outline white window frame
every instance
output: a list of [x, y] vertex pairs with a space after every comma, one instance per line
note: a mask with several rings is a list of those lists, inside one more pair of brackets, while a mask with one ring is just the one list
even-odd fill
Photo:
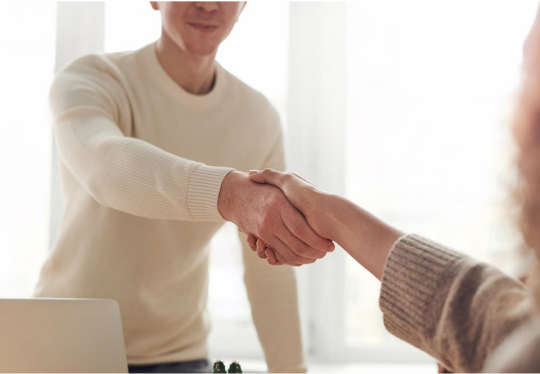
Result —
[[[287, 117], [288, 127], [287, 156], [289, 169], [299, 173], [322, 188], [343, 194], [345, 190], [344, 168], [345, 156], [344, 150], [346, 89], [345, 82], [345, 26], [343, 22], [345, 15], [345, 2], [290, 2], [289, 72], [288, 109]], [[304, 339], [309, 356], [321, 359], [333, 358], [337, 350], [336, 342], [344, 340], [344, 326], [342, 316], [344, 312], [344, 288], [338, 286], [344, 284], [344, 256], [342, 251], [336, 250], [333, 254], [311, 266], [298, 269], [300, 292], [300, 300]], [[324, 158], [321, 149], [325, 149], [324, 154], [332, 154], [332, 159]]]
[[[290, 170], [298, 172], [325, 190], [344, 195], [346, 183], [345, 175], [346, 163], [345, 142], [347, 120], [346, 111], [347, 93], [346, 70], [346, 41], [347, 29], [346, 20], [347, 2], [290, 2], [290, 14], [288, 116], [288, 132], [287, 153]], [[338, 362], [433, 362], [433, 358], [411, 347], [363, 348], [348, 348], [345, 341], [345, 300], [345, 269], [347, 254], [340, 248], [323, 260], [298, 270], [301, 294], [301, 309], [304, 339], [309, 356], [313, 361]]]
[[[104, 2], [57, 2], [56, 60], [55, 65], [55, 73], [78, 57], [91, 53], [102, 52], [104, 45], [104, 12], [105, 6]], [[53, 130], [53, 137], [51, 175], [51, 196], [49, 250], [51, 251], [56, 241], [60, 226], [63, 207], [62, 193], [60, 179], [59, 161]]]

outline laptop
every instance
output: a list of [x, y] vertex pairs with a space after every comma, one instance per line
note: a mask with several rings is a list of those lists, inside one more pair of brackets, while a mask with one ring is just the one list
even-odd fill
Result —
[[0, 299], [0, 372], [96, 372], [127, 372], [127, 363], [119, 307], [116, 301], [95, 299]]

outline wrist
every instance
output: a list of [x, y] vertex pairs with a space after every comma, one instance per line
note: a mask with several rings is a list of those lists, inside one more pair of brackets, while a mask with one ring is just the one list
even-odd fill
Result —
[[328, 227], [330, 238], [341, 246], [346, 251], [361, 265], [379, 279], [381, 279], [388, 256], [394, 244], [403, 234], [403, 233], [389, 225], [375, 216], [354, 203], [338, 195], [333, 195], [328, 205], [323, 207], [328, 213]]
[[242, 173], [236, 170], [231, 172], [223, 179], [218, 198], [218, 211], [225, 220], [235, 222], [236, 220], [236, 208], [239, 194], [238, 191], [241, 185], [245, 182], [247, 177]]
[[343, 205], [346, 200], [339, 195], [322, 192], [320, 199], [321, 203], [320, 205], [322, 212], [326, 212], [321, 217], [320, 227], [324, 227], [324, 233], [328, 239], [339, 243], [340, 236], [343, 234], [343, 216], [347, 208]]

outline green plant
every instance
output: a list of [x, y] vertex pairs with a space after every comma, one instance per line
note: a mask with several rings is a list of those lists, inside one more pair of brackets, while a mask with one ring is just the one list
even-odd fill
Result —
[[228, 373], [242, 373], [242, 370], [240, 364], [236, 361], [234, 361], [230, 366], [228, 370]]
[[215, 362], [213, 366], [213, 373], [225, 373], [228, 371], [226, 371], [224, 363], [221, 361], [219, 360]]

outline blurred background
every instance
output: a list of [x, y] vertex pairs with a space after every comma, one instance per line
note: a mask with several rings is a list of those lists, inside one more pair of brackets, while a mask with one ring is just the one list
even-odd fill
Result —
[[[526, 261], [518, 255], [519, 240], [508, 205], [512, 176], [513, 148], [508, 123], [519, 82], [522, 44], [536, 12], [538, 1], [376, 1], [346, 2], [249, 2], [238, 24], [218, 54], [218, 61], [228, 70], [264, 94], [278, 107], [287, 135], [288, 168], [302, 174], [324, 189], [344, 195], [404, 231], [418, 233], [491, 263], [516, 276], [526, 270]], [[81, 54], [138, 49], [160, 37], [160, 14], [152, 10], [148, 2], [7, 2], [0, 2], [0, 102], [3, 118], [0, 128], [0, 169], [4, 175], [0, 184], [0, 297], [30, 297], [41, 265], [54, 242], [62, 205], [54, 143], [47, 102], [48, 89], [56, 70]], [[433, 360], [386, 333], [378, 306], [379, 282], [339, 250], [312, 266], [298, 269], [303, 332], [310, 361], [324, 365], [365, 363], [430, 364], [428, 372], [434, 372]], [[240, 248], [233, 225], [226, 225], [213, 240], [209, 307], [214, 321], [211, 342], [212, 358], [232, 358], [263, 366], [263, 354], [254, 329], [244, 287]]]

